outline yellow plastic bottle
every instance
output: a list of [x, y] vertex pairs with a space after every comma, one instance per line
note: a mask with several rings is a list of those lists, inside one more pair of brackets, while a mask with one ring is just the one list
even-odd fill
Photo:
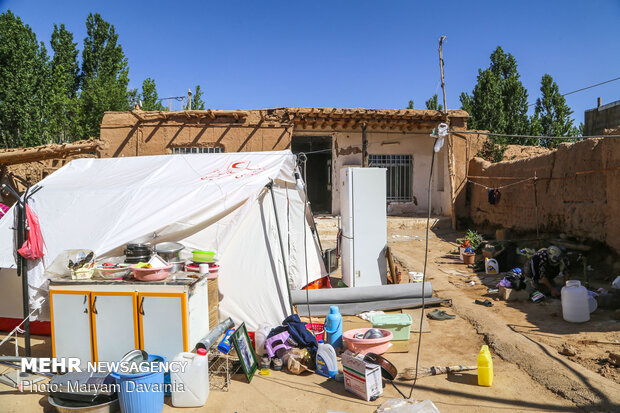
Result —
[[483, 345], [479, 353], [477, 361], [478, 379], [478, 385], [490, 387], [493, 381], [493, 363], [491, 355], [489, 349], [487, 345]]

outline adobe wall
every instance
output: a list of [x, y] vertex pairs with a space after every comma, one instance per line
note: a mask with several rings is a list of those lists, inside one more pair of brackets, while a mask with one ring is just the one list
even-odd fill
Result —
[[[499, 187], [515, 183], [509, 187], [501, 189], [501, 200], [499, 205], [490, 205], [488, 201], [488, 190], [478, 185], [469, 183], [471, 194], [470, 215], [475, 224], [507, 228], [523, 231], [536, 231], [536, 204], [538, 208], [538, 219], [540, 232], [563, 232], [571, 236], [603, 242], [620, 253], [620, 169], [585, 173], [580, 172], [620, 167], [620, 139], [604, 138], [586, 140], [572, 144], [563, 144], [556, 150], [544, 155], [492, 164], [479, 158], [474, 158], [470, 163], [469, 174], [475, 182], [488, 187]], [[539, 177], [535, 184], [533, 180], [517, 183], [523, 179], [534, 177]], [[500, 177], [516, 179], [496, 179]]]
[[128, 112], [106, 112], [102, 121], [100, 139], [106, 143], [106, 147], [101, 152], [101, 157], [139, 156], [169, 154], [174, 147], [222, 147], [225, 152], [237, 152], [281, 150], [289, 148], [292, 129], [292, 125], [275, 122], [264, 122], [253, 112], [246, 118], [241, 120], [229, 119], [215, 120], [205, 117], [200, 118], [196, 117], [186, 118], [179, 116], [165, 120], [161, 119], [138, 122], [137, 118]]

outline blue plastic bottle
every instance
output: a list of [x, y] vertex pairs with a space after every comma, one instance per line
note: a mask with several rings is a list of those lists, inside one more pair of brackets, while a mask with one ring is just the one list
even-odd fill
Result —
[[338, 306], [330, 306], [330, 310], [328, 315], [326, 317], [325, 325], [326, 339], [326, 343], [330, 344], [334, 349], [341, 349], [343, 345], [342, 341], [343, 329], [342, 320], [342, 316], [339, 312]]
[[218, 348], [222, 353], [226, 354], [230, 351], [231, 347], [231, 343], [230, 338], [233, 333], [234, 333], [235, 329], [229, 329], [220, 343], [219, 342]]

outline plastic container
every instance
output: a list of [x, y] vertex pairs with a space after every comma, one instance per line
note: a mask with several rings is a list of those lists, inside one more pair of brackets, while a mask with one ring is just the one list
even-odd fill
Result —
[[266, 354], [265, 341], [268, 335], [272, 328], [266, 323], [261, 323], [255, 333], [255, 348], [257, 356], [260, 357], [265, 354]]
[[206, 263], [213, 262], [216, 254], [215, 252], [211, 251], [194, 250], [193, 252], [192, 250], [193, 257], [193, 261], [199, 263]]
[[489, 349], [487, 345], [483, 345], [478, 355], [477, 361], [478, 381], [478, 386], [484, 386], [488, 387], [492, 386], [493, 378], [493, 363], [491, 355]]
[[365, 334], [370, 328], [361, 328], [359, 329], [354, 329], [344, 332], [343, 337], [348, 349], [355, 353], [365, 354], [371, 352], [379, 355], [385, 353], [390, 346], [389, 342], [393, 339], [393, 335], [391, 331], [383, 329], [379, 329], [385, 336], [381, 338], [373, 339], [354, 338], [357, 333]]
[[565, 321], [576, 323], [586, 322], [590, 320], [590, 314], [587, 289], [581, 285], [580, 280], [568, 280], [561, 291], [561, 298], [563, 317]]
[[134, 264], [131, 268], [134, 278], [141, 281], [158, 281], [166, 279], [170, 274], [171, 265], [161, 268], [136, 268]]
[[231, 343], [230, 338], [233, 333], [234, 333], [235, 329], [229, 329], [222, 340], [218, 345], [218, 350], [225, 354], [226, 354], [230, 351], [231, 347]]
[[497, 260], [493, 258], [485, 258], [485, 270], [486, 274], [498, 274], [499, 272], [499, 266]]
[[422, 282], [424, 278], [424, 274], [419, 272], [409, 272], [409, 281], [413, 283]]
[[[122, 413], [157, 413], [162, 411], [164, 406], [164, 370], [162, 365], [158, 370], [149, 373], [129, 374], [125, 374], [114, 372], [109, 375], [114, 378], [116, 383], [120, 388], [118, 395], [119, 402]], [[164, 363], [166, 359], [162, 356], [151, 354], [148, 357], [148, 362], [153, 363]], [[139, 389], [143, 390], [148, 388], [150, 391], [138, 391]]]
[[318, 348], [316, 356], [316, 371], [317, 373], [326, 377], [334, 378], [338, 371], [337, 358], [336, 353], [334, 349], [331, 345], [320, 340], [318, 343]]
[[324, 340], [324, 324], [316, 323], [306, 323], [306, 328], [312, 332], [315, 336], [316, 340]]
[[409, 340], [410, 336], [410, 327], [412, 323], [412, 317], [408, 314], [374, 314], [370, 316], [370, 321], [375, 328], [384, 329], [391, 331], [393, 335], [393, 340]]
[[342, 316], [339, 312], [338, 306], [330, 306], [330, 310], [326, 318], [325, 323], [326, 343], [330, 344], [334, 349], [339, 349], [343, 347], [342, 339], [343, 331], [343, 327]]
[[170, 374], [172, 387], [171, 400], [174, 407], [201, 407], [206, 403], [209, 393], [209, 377], [207, 351], [201, 348], [197, 350], [197, 354], [186, 352], [180, 353], [172, 360], [176, 362], [187, 362], [184, 371], [174, 372], [172, 370]]

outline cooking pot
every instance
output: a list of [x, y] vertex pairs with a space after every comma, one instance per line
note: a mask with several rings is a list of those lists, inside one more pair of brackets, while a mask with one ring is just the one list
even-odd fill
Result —
[[172, 264], [174, 262], [180, 262], [180, 251], [185, 247], [181, 244], [176, 242], [163, 242], [155, 245], [155, 252], [165, 260]]

